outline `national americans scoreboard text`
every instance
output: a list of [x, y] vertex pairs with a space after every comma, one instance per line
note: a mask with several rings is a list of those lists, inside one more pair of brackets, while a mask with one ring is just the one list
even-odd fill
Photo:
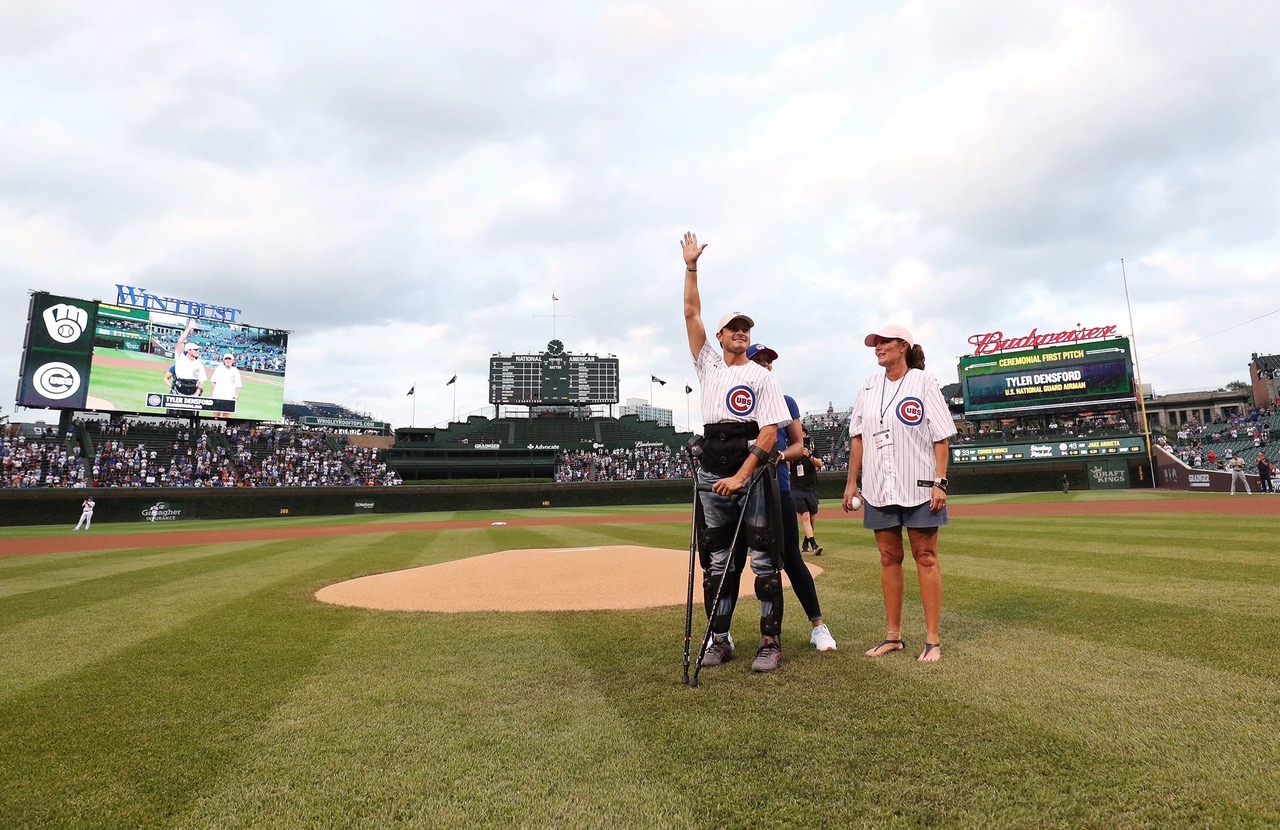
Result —
[[497, 405], [581, 405], [614, 404], [619, 403], [619, 362], [617, 358], [547, 352], [542, 354], [501, 356], [491, 356], [489, 376], [489, 403]]

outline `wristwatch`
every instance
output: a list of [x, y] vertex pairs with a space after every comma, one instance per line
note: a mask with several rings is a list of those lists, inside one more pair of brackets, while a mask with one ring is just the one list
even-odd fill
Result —
[[947, 492], [948, 484], [948, 479], [944, 477], [940, 478], [934, 480], [933, 486], [938, 488], [942, 490], [945, 494]]

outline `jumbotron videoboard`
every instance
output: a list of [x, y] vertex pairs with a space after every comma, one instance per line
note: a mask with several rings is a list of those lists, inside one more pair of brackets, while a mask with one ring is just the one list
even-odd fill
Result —
[[[16, 404], [24, 407], [146, 414], [185, 414], [255, 420], [280, 420], [282, 414], [289, 331], [244, 325], [238, 309], [159, 295], [118, 284], [116, 304], [55, 295], [42, 291], [32, 291]], [[177, 382], [177, 345], [184, 336], [186, 344], [199, 349], [197, 360], [204, 379], [185, 393]]]
[[959, 370], [966, 416], [1018, 415], [1091, 406], [1132, 404], [1136, 399], [1130, 341], [1120, 337], [1065, 346], [960, 357]]
[[615, 404], [619, 402], [619, 362], [617, 358], [565, 353], [561, 341], [551, 340], [545, 353], [491, 357], [489, 376], [490, 404], [529, 405], [580, 405]]

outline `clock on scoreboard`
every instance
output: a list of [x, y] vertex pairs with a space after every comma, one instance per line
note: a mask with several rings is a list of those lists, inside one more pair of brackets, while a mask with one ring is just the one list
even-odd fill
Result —
[[619, 362], [617, 358], [566, 353], [560, 340], [551, 340], [545, 353], [490, 357], [489, 402], [493, 404], [536, 405], [576, 405], [615, 404], [619, 402]]

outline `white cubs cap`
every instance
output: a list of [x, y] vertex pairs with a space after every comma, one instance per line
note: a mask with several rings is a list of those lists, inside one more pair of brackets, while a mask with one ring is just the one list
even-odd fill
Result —
[[741, 319], [745, 321], [749, 328], [754, 328], [754, 321], [750, 317], [743, 313], [738, 311], [731, 311], [722, 316], [716, 328], [716, 333], [722, 330], [735, 319]]
[[903, 340], [910, 349], [914, 344], [914, 340], [909, 330], [903, 326], [899, 325], [887, 325], [867, 335], [864, 340], [864, 344], [869, 347], [874, 347], [878, 338]]

